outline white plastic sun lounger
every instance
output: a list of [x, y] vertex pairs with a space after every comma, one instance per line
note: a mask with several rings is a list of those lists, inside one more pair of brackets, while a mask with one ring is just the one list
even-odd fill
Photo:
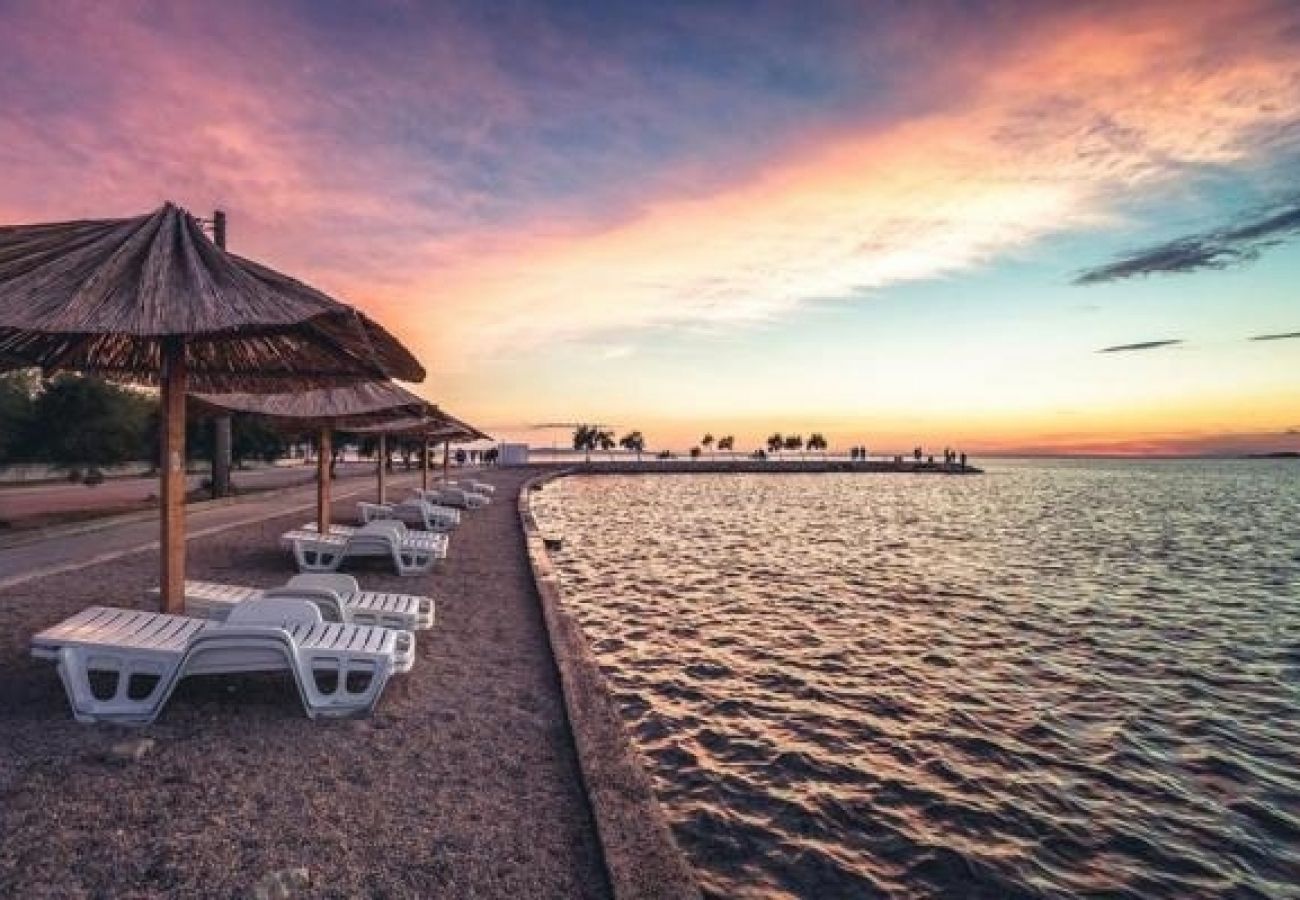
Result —
[[486, 495], [490, 498], [496, 492], [496, 486], [488, 483], [469, 479], [462, 480], [454, 480], [443, 482], [441, 486], [454, 488], [458, 488]]
[[[283, 586], [265, 589], [222, 583], [188, 580], [184, 584], [184, 598], [187, 615], [219, 621], [226, 621], [235, 606], [246, 601], [270, 597], [307, 600], [318, 605], [325, 621], [369, 625], [406, 630], [426, 630], [434, 626], [435, 607], [433, 598], [415, 595], [361, 590], [357, 580], [351, 576], [337, 573], [303, 574], [294, 576]], [[396, 671], [407, 671], [400, 659]], [[150, 593], [156, 595], [160, 591], [155, 587]]]
[[324, 537], [312, 531], [291, 531], [282, 536], [282, 544], [289, 544], [300, 572], [334, 572], [347, 558], [391, 558], [398, 574], [405, 576], [425, 574], [440, 560], [446, 557], [447, 536], [441, 533], [408, 531], [402, 522], [395, 520], [383, 520], [369, 523], [346, 535], [332, 532]]
[[485, 494], [464, 490], [463, 488], [447, 486], [428, 490], [417, 490], [417, 494], [421, 496], [426, 502], [454, 507], [460, 509], [476, 509], [484, 507], [490, 503], [490, 498]]
[[287, 670], [292, 673], [308, 717], [347, 717], [371, 712], [394, 670], [398, 653], [415, 653], [413, 633], [369, 626], [324, 623], [317, 605], [301, 600], [264, 598], [239, 604], [224, 623], [189, 617], [93, 606], [32, 637], [32, 652], [35, 657], [55, 660], [75, 718], [82, 722], [109, 721], [143, 725], [155, 720], [181, 679], [191, 674], [225, 674]]
[[364, 523], [380, 520], [396, 519], [414, 528], [429, 531], [448, 532], [460, 524], [460, 512], [454, 508], [430, 503], [417, 496], [395, 504], [378, 504], [366, 502], [358, 503], [359, 514]]
[[[426, 544], [436, 549], [441, 547], [444, 555], [449, 545], [450, 534], [408, 529], [400, 520], [390, 519], [375, 519], [373, 524], [394, 527], [399, 534], [403, 535], [405, 540], [414, 544]], [[287, 551], [292, 552], [292, 541], [299, 537], [306, 536], [312, 538], [318, 537], [318, 526], [316, 522], [308, 522], [281, 535], [281, 547]], [[329, 527], [329, 537], [349, 538], [371, 522], [361, 526], [354, 526], [331, 523]]]

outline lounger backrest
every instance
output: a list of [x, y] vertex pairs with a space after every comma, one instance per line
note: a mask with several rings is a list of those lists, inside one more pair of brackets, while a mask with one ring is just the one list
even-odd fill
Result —
[[226, 622], [230, 625], [247, 625], [254, 624], [279, 626], [324, 624], [324, 620], [320, 608], [313, 602], [303, 599], [264, 596], [261, 598], [249, 600], [234, 606]]
[[272, 599], [306, 601], [317, 607], [324, 622], [343, 623], [349, 620], [346, 613], [344, 600], [332, 590], [322, 588], [282, 586], [268, 589], [262, 595], [264, 599]]
[[379, 504], [363, 501], [358, 503], [359, 514], [364, 524], [373, 521], [391, 519], [394, 514], [394, 507], [390, 504]]
[[359, 583], [355, 577], [346, 574], [328, 573], [307, 573], [293, 576], [286, 582], [286, 587], [295, 588], [308, 588], [330, 590], [342, 598], [359, 593], [361, 589]]
[[399, 541], [405, 536], [407, 528], [399, 519], [374, 521], [366, 524], [354, 532], [354, 536], [390, 536]]

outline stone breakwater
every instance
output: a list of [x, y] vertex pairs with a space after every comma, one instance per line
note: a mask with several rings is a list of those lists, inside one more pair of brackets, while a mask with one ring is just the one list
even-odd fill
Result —
[[699, 898], [701, 894], [691, 869], [675, 843], [644, 766], [613, 703], [599, 667], [576, 620], [562, 608], [559, 581], [529, 503], [530, 494], [545, 482], [568, 472], [561, 471], [538, 476], [523, 487], [518, 500], [520, 519], [555, 660], [582, 776], [595, 821], [611, 886], [616, 898]]
[[773, 473], [855, 473], [874, 474], [887, 473], [910, 474], [965, 475], [982, 474], [982, 470], [974, 466], [947, 466], [937, 463], [918, 463], [908, 460], [898, 463], [887, 461], [860, 462], [838, 459], [718, 459], [703, 458], [695, 460], [685, 459], [661, 460], [593, 460], [572, 465], [569, 470], [575, 474], [646, 474], [679, 473], [707, 474], [744, 473], [760, 474]]

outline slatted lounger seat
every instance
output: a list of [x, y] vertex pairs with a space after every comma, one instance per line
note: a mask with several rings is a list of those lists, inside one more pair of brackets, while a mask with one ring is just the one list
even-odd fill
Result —
[[282, 545], [288, 545], [301, 572], [334, 572], [347, 558], [391, 558], [398, 574], [405, 576], [425, 574], [441, 559], [446, 557], [447, 536], [441, 533], [408, 531], [401, 521], [385, 520], [368, 523], [345, 536], [334, 532], [324, 536], [311, 531], [291, 531], [282, 536]]
[[[403, 533], [407, 540], [413, 543], [424, 542], [435, 548], [441, 547], [444, 557], [449, 545], [450, 535], [446, 533], [420, 531], [407, 528]], [[281, 547], [288, 552], [292, 550], [292, 539], [305, 535], [314, 538], [318, 532], [318, 525], [314, 522], [308, 522], [281, 535]], [[362, 526], [354, 526], [331, 523], [329, 527], [329, 534], [333, 537], [348, 537], [358, 532]], [[385, 523], [389, 525], [406, 525], [398, 520], [392, 519], [375, 519], [374, 523]]]
[[490, 503], [490, 498], [484, 494], [466, 490], [460, 487], [447, 487], [416, 491], [427, 502], [454, 507], [460, 509], [476, 509], [484, 507]]
[[[406, 542], [418, 545], [423, 544], [441, 552], [444, 557], [449, 546], [449, 534], [406, 529], [400, 532]], [[318, 534], [318, 525], [314, 522], [308, 522], [281, 535], [281, 547], [287, 552], [292, 552], [293, 541], [301, 537], [316, 538]], [[329, 537], [345, 538], [350, 537], [366, 526], [350, 526], [331, 523], [329, 527]], [[380, 525], [397, 526], [401, 529], [405, 528], [405, 524], [393, 519], [376, 519], [373, 524]]]
[[[356, 579], [347, 575], [331, 573], [327, 574], [303, 574], [292, 577], [284, 586], [265, 589], [204, 581], [186, 580], [184, 587], [186, 614], [224, 622], [238, 603], [265, 597], [275, 597], [306, 600], [317, 605], [326, 621], [369, 625], [407, 630], [431, 629], [436, 615], [433, 598], [415, 595], [361, 590]], [[156, 587], [151, 593], [158, 594]]]
[[457, 488], [486, 495], [490, 498], [496, 492], [496, 486], [488, 483], [470, 479], [458, 479], [439, 482], [437, 487]]
[[75, 717], [80, 722], [110, 721], [142, 725], [154, 721], [181, 679], [191, 674], [223, 674], [290, 670], [308, 717], [347, 717], [371, 712], [395, 668], [399, 654], [415, 655], [413, 633], [369, 626], [324, 623], [317, 606], [302, 600], [264, 599], [242, 602], [224, 623], [181, 616], [93, 606], [32, 637], [33, 656], [55, 660]]
[[[463, 483], [463, 486], [474, 492], [486, 495], [490, 498], [495, 494], [496, 486], [488, 483], [474, 480], [468, 480]], [[458, 481], [452, 484], [460, 484]]]
[[460, 524], [460, 512], [450, 507], [429, 503], [416, 496], [395, 504], [378, 504], [366, 502], [358, 503], [359, 516], [364, 523], [392, 519], [398, 520], [411, 527], [427, 531], [448, 532]]

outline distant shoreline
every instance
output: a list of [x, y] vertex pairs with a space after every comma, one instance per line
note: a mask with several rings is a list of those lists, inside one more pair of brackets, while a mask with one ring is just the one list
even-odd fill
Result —
[[[978, 454], [979, 460], [1106, 460], [1137, 462], [1159, 460], [1184, 461], [1212, 461], [1278, 459], [1300, 459], [1300, 449], [1256, 453], [1184, 454], [1053, 453], [1018, 453], [984, 452]], [[614, 451], [613, 460], [605, 451], [595, 451], [590, 463], [634, 463], [657, 465], [672, 462], [690, 465], [702, 465], [718, 462], [752, 462], [763, 466], [779, 462], [834, 463], [862, 463], [842, 455], [832, 454], [801, 458], [786, 456], [769, 456], [766, 460], [756, 459], [747, 454], [720, 455], [710, 453], [694, 459], [683, 453], [674, 455], [671, 460], [657, 458], [649, 454], [642, 460], [636, 460], [624, 451]], [[530, 447], [531, 464], [550, 465], [585, 465], [581, 452], [565, 448]], [[892, 457], [874, 456], [867, 463], [889, 468], [894, 465]], [[912, 464], [914, 459], [909, 455], [904, 457], [904, 464]]]
[[691, 459], [604, 460], [597, 459], [569, 464], [575, 474], [608, 473], [631, 474], [706, 473], [870, 473], [950, 475], [954, 476], [983, 474], [983, 470], [971, 465], [964, 466], [914, 461], [906, 458], [902, 462], [886, 461], [856, 461], [845, 459], [771, 459], [765, 460], [747, 459]]
[[1086, 454], [1075, 453], [1067, 454], [1015, 454], [987, 453], [980, 454], [981, 458], [1004, 460], [1008, 459], [1085, 460], [1142, 461], [1160, 460], [1181, 461], [1216, 461], [1300, 458], [1300, 451], [1274, 451], [1261, 453], [1241, 454], [1108, 454], [1104, 453]]

